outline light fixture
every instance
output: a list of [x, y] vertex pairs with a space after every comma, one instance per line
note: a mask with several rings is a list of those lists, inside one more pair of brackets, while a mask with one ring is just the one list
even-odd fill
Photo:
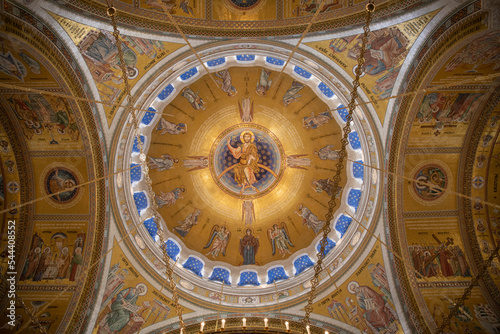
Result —
[[246, 330], [246, 318], [243, 318], [242, 320], [243, 324], [242, 329], [245, 330]]
[[310, 326], [308, 325], [306, 326], [307, 334], [311, 334], [310, 330]]
[[201, 322], [200, 327], [200, 331], [199, 332], [200, 334], [203, 333], [204, 325], [205, 327], [205, 322]]
[[221, 326], [220, 330], [223, 331], [225, 328], [225, 319], [221, 319]]
[[285, 321], [285, 325], [287, 333], [290, 333], [289, 324], [289, 322], [287, 321]]
[[264, 318], [264, 324], [265, 330], [268, 330], [269, 329], [268, 324], [268, 319], [266, 318]]

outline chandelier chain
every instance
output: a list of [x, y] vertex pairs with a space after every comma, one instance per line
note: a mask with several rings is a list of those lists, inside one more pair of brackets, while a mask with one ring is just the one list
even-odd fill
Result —
[[141, 139], [141, 133], [137, 116], [137, 111], [133, 104], [133, 100], [130, 87], [128, 80], [127, 70], [125, 64], [123, 51], [121, 45], [120, 34], [116, 22], [116, 9], [110, 6], [108, 9], [108, 14], [111, 18], [113, 29], [113, 34], [118, 51], [118, 54], [127, 98], [127, 103], [126, 107], [127, 111], [131, 116], [133, 129], [139, 151], [139, 156], [146, 186], [146, 190], [150, 204], [153, 219], [157, 228], [160, 246], [165, 264], [165, 270], [170, 288], [172, 292], [172, 299], [175, 304], [177, 315], [179, 319], [179, 324], [182, 331], [186, 331], [182, 316], [182, 307], [179, 302], [176, 284], [173, 278], [173, 267], [170, 266], [171, 259], [166, 250], [166, 245], [160, 220], [158, 210], [158, 206], [155, 199], [155, 194], [152, 188], [152, 181], [149, 175], [149, 168], [146, 155], [144, 152], [144, 146]]
[[472, 279], [469, 286], [465, 288], [462, 296], [454, 301], [453, 306], [449, 313], [443, 320], [443, 321], [437, 329], [435, 334], [440, 334], [444, 333], [445, 328], [449, 326], [452, 318], [458, 314], [471, 294], [473, 288], [478, 285], [480, 280], [487, 272], [487, 268], [491, 266], [491, 264], [495, 257], [497, 257], [500, 249], [500, 245], [498, 245], [492, 252], [489, 257], [478, 270], [478, 274]]
[[310, 319], [310, 315], [313, 310], [313, 304], [316, 293], [316, 289], [319, 284], [319, 277], [323, 268], [322, 264], [326, 247], [328, 243], [328, 236], [331, 231], [330, 222], [333, 217], [334, 208], [336, 207], [336, 199], [340, 191], [341, 173], [344, 168], [344, 160], [347, 156], [346, 148], [349, 142], [348, 136], [351, 132], [351, 123], [353, 119], [353, 113], [356, 107], [356, 100], [358, 96], [357, 91], [360, 85], [359, 80], [363, 72], [363, 68], [365, 61], [364, 54], [368, 40], [368, 35], [370, 31], [369, 25], [372, 19], [372, 14], [374, 6], [366, 9], [366, 22], [363, 28], [362, 42], [357, 61], [358, 64], [355, 69], [355, 78], [353, 82], [353, 87], [351, 93], [351, 98], [348, 107], [348, 113], [346, 117], [346, 123], [343, 129], [343, 137], [341, 140], [341, 147], [339, 151], [339, 157], [336, 164], [335, 173], [332, 178], [333, 184], [333, 192], [328, 204], [328, 211], [326, 215], [326, 222], [323, 227], [323, 236], [320, 242], [320, 248], [317, 254], [318, 259], [314, 267], [314, 275], [311, 281], [311, 288], [308, 295], [308, 301], [305, 307], [305, 315], [302, 321], [304, 328], [309, 325]]

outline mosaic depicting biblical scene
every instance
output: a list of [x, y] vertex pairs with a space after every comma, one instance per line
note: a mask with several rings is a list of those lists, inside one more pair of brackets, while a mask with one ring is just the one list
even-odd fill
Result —
[[[14, 89], [9, 89], [4, 92], [0, 98], [2, 106], [14, 114], [16, 121], [20, 124], [21, 130], [30, 147], [39, 149], [48, 145], [52, 150], [65, 149], [80, 149], [81, 147], [79, 127], [75, 118], [74, 103], [64, 98], [22, 91]], [[60, 81], [54, 77], [54, 65], [49, 65], [45, 59], [40, 58], [31, 45], [7, 34], [3, 34], [0, 41], [3, 46], [0, 56], [1, 61], [0, 70], [0, 77], [3, 84], [17, 84], [22, 83], [25, 87], [39, 89], [44, 86], [60, 93], [65, 91], [60, 87]], [[1, 29], [12, 29], [10, 23], [2, 22]]]
[[[157, 290], [144, 278], [137, 274], [137, 270], [130, 264], [130, 260], [125, 256], [116, 240], [113, 247], [112, 257], [105, 286], [104, 293], [100, 302], [100, 309], [97, 321], [94, 329], [98, 334], [127, 333], [136, 332], [143, 328], [147, 327], [176, 316], [175, 309], [175, 303], [161, 292]], [[183, 314], [191, 312], [188, 308], [182, 307]]]
[[[54, 17], [70, 36], [82, 55], [91, 73], [102, 101], [106, 103], [104, 108], [110, 126], [117, 109], [125, 97], [124, 84], [115, 38], [111, 31], [101, 30], [87, 26], [53, 14]], [[121, 35], [123, 57], [129, 83], [133, 86], [146, 72], [152, 66], [168, 55], [182, 46], [181, 44], [169, 43], [147, 39]]]
[[195, 18], [205, 18], [205, 5], [204, 1], [190, 0], [161, 0], [161, 4], [158, 0], [139, 0], [139, 7], [145, 9], [154, 11], [163, 12], [167, 11], [171, 14], [177, 16]]
[[[338, 139], [341, 133], [334, 115], [309, 87], [287, 75], [280, 86], [273, 85], [277, 72], [259, 67], [233, 67], [214, 71], [213, 76], [220, 86], [214, 89], [209, 76], [202, 77], [179, 90], [179, 94], [164, 108], [163, 113], [171, 115], [154, 118], [151, 145], [148, 154], [150, 172], [159, 210], [176, 242], [195, 251], [198, 257], [225, 262], [234, 266], [264, 265], [278, 258], [287, 258], [308, 245], [320, 232], [325, 223], [326, 206], [321, 204], [336, 190], [329, 178], [333, 170], [331, 163], [338, 159]], [[145, 202], [136, 200], [138, 210], [144, 208]], [[282, 209], [273, 204], [277, 201], [283, 203]], [[148, 228], [153, 238], [157, 230]], [[191, 267], [199, 275], [198, 264]], [[200, 242], [198, 235], [208, 235]], [[280, 112], [286, 104], [287, 111]], [[337, 190], [343, 190], [343, 182]]]
[[382, 255], [383, 244], [376, 243], [373, 247], [368, 258], [352, 276], [345, 281], [331, 295], [320, 300], [314, 304], [314, 312], [348, 324], [360, 330], [361, 332], [374, 334], [381, 333], [385, 334], [392, 333], [404, 333], [395, 310], [393, 298], [390, 292], [389, 285]]
[[[367, 47], [364, 54], [365, 62], [363, 70], [363, 75], [360, 81], [362, 89], [373, 103], [379, 117], [383, 122], [388, 101], [376, 101], [390, 96], [402, 65], [409, 50], [418, 36], [437, 12], [437, 11], [394, 26], [373, 31], [369, 35]], [[323, 53], [340, 66], [350, 75], [354, 78], [355, 75], [353, 69], [357, 65], [356, 61], [361, 44], [361, 34], [337, 39], [306, 43], [309, 46]]]

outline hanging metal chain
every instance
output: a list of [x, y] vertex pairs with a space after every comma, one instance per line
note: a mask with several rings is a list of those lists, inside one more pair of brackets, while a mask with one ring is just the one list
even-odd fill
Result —
[[170, 266], [171, 259], [166, 250], [166, 245], [163, 233], [163, 229], [161, 225], [158, 210], [158, 206], [155, 199], [155, 194], [152, 188], [152, 181], [149, 175], [149, 168], [141, 137], [141, 133], [137, 116], [137, 111], [133, 104], [126, 66], [124, 60], [119, 31], [116, 22], [116, 9], [112, 6], [108, 6], [107, 13], [111, 18], [113, 29], [113, 34], [118, 51], [120, 66], [122, 73], [122, 78], [125, 86], [125, 90], [127, 97], [126, 111], [131, 115], [133, 129], [139, 151], [140, 162], [144, 176], [146, 186], [146, 190], [149, 200], [153, 218], [156, 225], [164, 261], [166, 266], [166, 273], [172, 293], [172, 299], [175, 304], [181, 331], [185, 333], [185, 325], [182, 318], [182, 307], [179, 303], [179, 297], [177, 293], [177, 289], [173, 277], [173, 267]]
[[441, 334], [444, 332], [445, 328], [449, 326], [452, 318], [458, 314], [471, 294], [473, 288], [478, 285], [480, 280], [487, 272], [487, 268], [490, 267], [493, 260], [497, 256], [500, 249], [500, 244], [493, 251], [488, 259], [484, 263], [482, 267], [478, 270], [478, 275], [474, 277], [471, 281], [469, 286], [465, 289], [463, 295], [459, 298], [455, 300], [454, 305], [450, 312], [443, 321], [436, 331], [436, 334]]
[[[25, 305], [24, 301], [20, 296], [16, 294], [15, 298], [24, 310], [25, 312], [29, 317], [32, 323], [36, 324], [38, 329], [40, 333], [47, 334], [47, 330], [46, 327], [42, 326], [38, 319], [34, 315], [29, 308]], [[2, 276], [1, 279], [1, 286], [0, 295], [2, 295], [6, 294], [9, 289], [6, 276]]]
[[347, 137], [351, 131], [350, 125], [353, 119], [353, 113], [356, 106], [356, 100], [358, 96], [357, 90], [360, 85], [359, 80], [363, 72], [363, 67], [365, 62], [364, 55], [366, 49], [366, 45], [368, 41], [368, 35], [370, 31], [369, 25], [372, 19], [372, 13], [375, 9], [375, 5], [371, 1], [366, 7], [366, 22], [363, 28], [364, 32], [361, 38], [361, 44], [357, 61], [358, 65], [355, 69], [355, 77], [352, 90], [350, 94], [351, 98], [348, 107], [348, 113], [346, 117], [346, 123], [343, 129], [343, 137], [341, 140], [341, 146], [334, 176], [333, 177], [333, 192], [330, 200], [328, 203], [329, 209], [326, 215], [326, 222], [323, 227], [323, 237], [320, 242], [320, 249], [317, 255], [318, 260], [314, 267], [315, 272], [311, 282], [311, 289], [309, 293], [309, 298], [307, 304], [304, 309], [306, 313], [302, 321], [305, 329], [309, 324], [310, 315], [313, 310], [313, 304], [315, 297], [316, 289], [319, 283], [319, 276], [322, 270], [322, 263], [325, 256], [324, 252], [328, 242], [328, 236], [331, 231], [330, 224], [336, 204], [336, 198], [340, 191], [339, 185], [341, 180], [341, 174], [344, 167], [343, 161], [347, 156], [346, 148], [349, 142]]
[[38, 326], [38, 330], [42, 333], [47, 334], [47, 330], [46, 327], [42, 326], [39, 321], [28, 308], [25, 304], [23, 300], [20, 296], [16, 296], [16, 298], [21, 305], [24, 310], [31, 320], [33, 322]]

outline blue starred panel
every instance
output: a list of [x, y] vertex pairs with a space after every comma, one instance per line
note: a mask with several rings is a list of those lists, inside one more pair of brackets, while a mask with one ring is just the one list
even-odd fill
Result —
[[319, 90], [326, 96], [329, 98], [332, 98], [334, 95], [333, 91], [325, 84], [323, 82], [319, 82], [321, 83], [318, 85]]
[[341, 104], [337, 107], [337, 111], [339, 115], [344, 122], [347, 122], [347, 119], [348, 111], [343, 104]]
[[271, 284], [275, 282], [276, 281], [287, 279], [289, 278], [284, 269], [284, 267], [276, 267], [268, 270], [267, 274], [268, 278], [267, 284]]
[[293, 265], [295, 269], [295, 275], [298, 275], [307, 269], [313, 266], [314, 266], [314, 264], [310, 257], [307, 255], [303, 255], [295, 260], [293, 263]]
[[[133, 149], [132, 147], [132, 152], [136, 153], [140, 153], [139, 147], [138, 146], [137, 137], [135, 137], [134, 140]], [[142, 142], [144, 148], [145, 141], [145, 137], [142, 135], [140, 135], [141, 142]]]
[[157, 226], [154, 220], [154, 218], [150, 218], [144, 221], [144, 225], [149, 233], [153, 239], [154, 241], [157, 234]]
[[136, 205], [137, 210], [140, 216], [142, 210], [146, 209], [148, 207], [148, 203], [146, 194], [143, 190], [143, 192], [135, 192], [133, 195], [134, 201]]
[[351, 132], [348, 136], [349, 142], [353, 149], [358, 150], [356, 149], [361, 149], [361, 146], [358, 134], [355, 130], [354, 132]]
[[363, 180], [364, 176], [364, 166], [360, 164], [364, 163], [363, 162], [362, 160], [356, 160], [357, 163], [353, 163], [353, 173], [354, 177], [359, 179]]
[[184, 268], [189, 270], [201, 277], [203, 277], [202, 271], [204, 266], [204, 264], [199, 260], [198, 259], [191, 256], [190, 256], [183, 265]]
[[255, 59], [255, 55], [237, 55], [236, 58], [237, 61], [254, 61]]
[[177, 260], [177, 258], [180, 253], [180, 248], [172, 239], [168, 239], [166, 243], [166, 250], [169, 257], [174, 260]]
[[240, 275], [238, 285], [239, 286], [251, 285], [255, 286], [259, 286], [260, 284], [257, 272], [253, 271], [244, 271], [240, 273]]
[[221, 282], [227, 285], [230, 285], [230, 274], [229, 270], [225, 269], [226, 268], [215, 267], [212, 272], [209, 278], [209, 280]]
[[158, 99], [162, 100], [162, 101], [166, 99], [174, 90], [174, 88], [172, 84], [169, 84], [166, 88], [162, 90], [158, 96]]
[[197, 67], [195, 67], [180, 75], [181, 80], [185, 81], [186, 80], [192, 77], [198, 73], [198, 71]]
[[351, 189], [349, 192], [348, 197], [348, 201], [347, 199], [348, 205], [349, 205], [355, 208], [355, 211], [357, 211], [357, 208], [359, 204], [361, 194], [361, 190], [359, 189]]
[[294, 67], [294, 72], [301, 76], [302, 77], [306, 79], [310, 79], [312, 75], [312, 74], [301, 68], [297, 66]]
[[153, 119], [156, 113], [156, 111], [153, 107], [149, 107], [148, 110], [143, 117], [141, 121], [141, 123], [145, 125], [149, 125]]
[[130, 170], [131, 183], [140, 181], [141, 179], [142, 174], [141, 167], [139, 164], [132, 163], [130, 166], [131, 169]]
[[352, 221], [352, 218], [348, 217], [349, 216], [342, 215], [338, 220], [336, 224], [335, 229], [336, 230], [340, 233], [341, 237], [344, 235], [347, 230], [349, 226]]
[[273, 65], [282, 66], [285, 64], [285, 61], [283, 60], [271, 57], [266, 57], [266, 62]]
[[[329, 251], [335, 247], [336, 245], [336, 243], [334, 241], [329, 238], [327, 238], [327, 244], [323, 253], [325, 257], [329, 252]], [[321, 244], [319, 243], [318, 243], [316, 248], [318, 253], [319, 253], [321, 248]]]
[[208, 61], [207, 64], [208, 67], [214, 67], [222, 64], [226, 62], [225, 56], [217, 59]]

